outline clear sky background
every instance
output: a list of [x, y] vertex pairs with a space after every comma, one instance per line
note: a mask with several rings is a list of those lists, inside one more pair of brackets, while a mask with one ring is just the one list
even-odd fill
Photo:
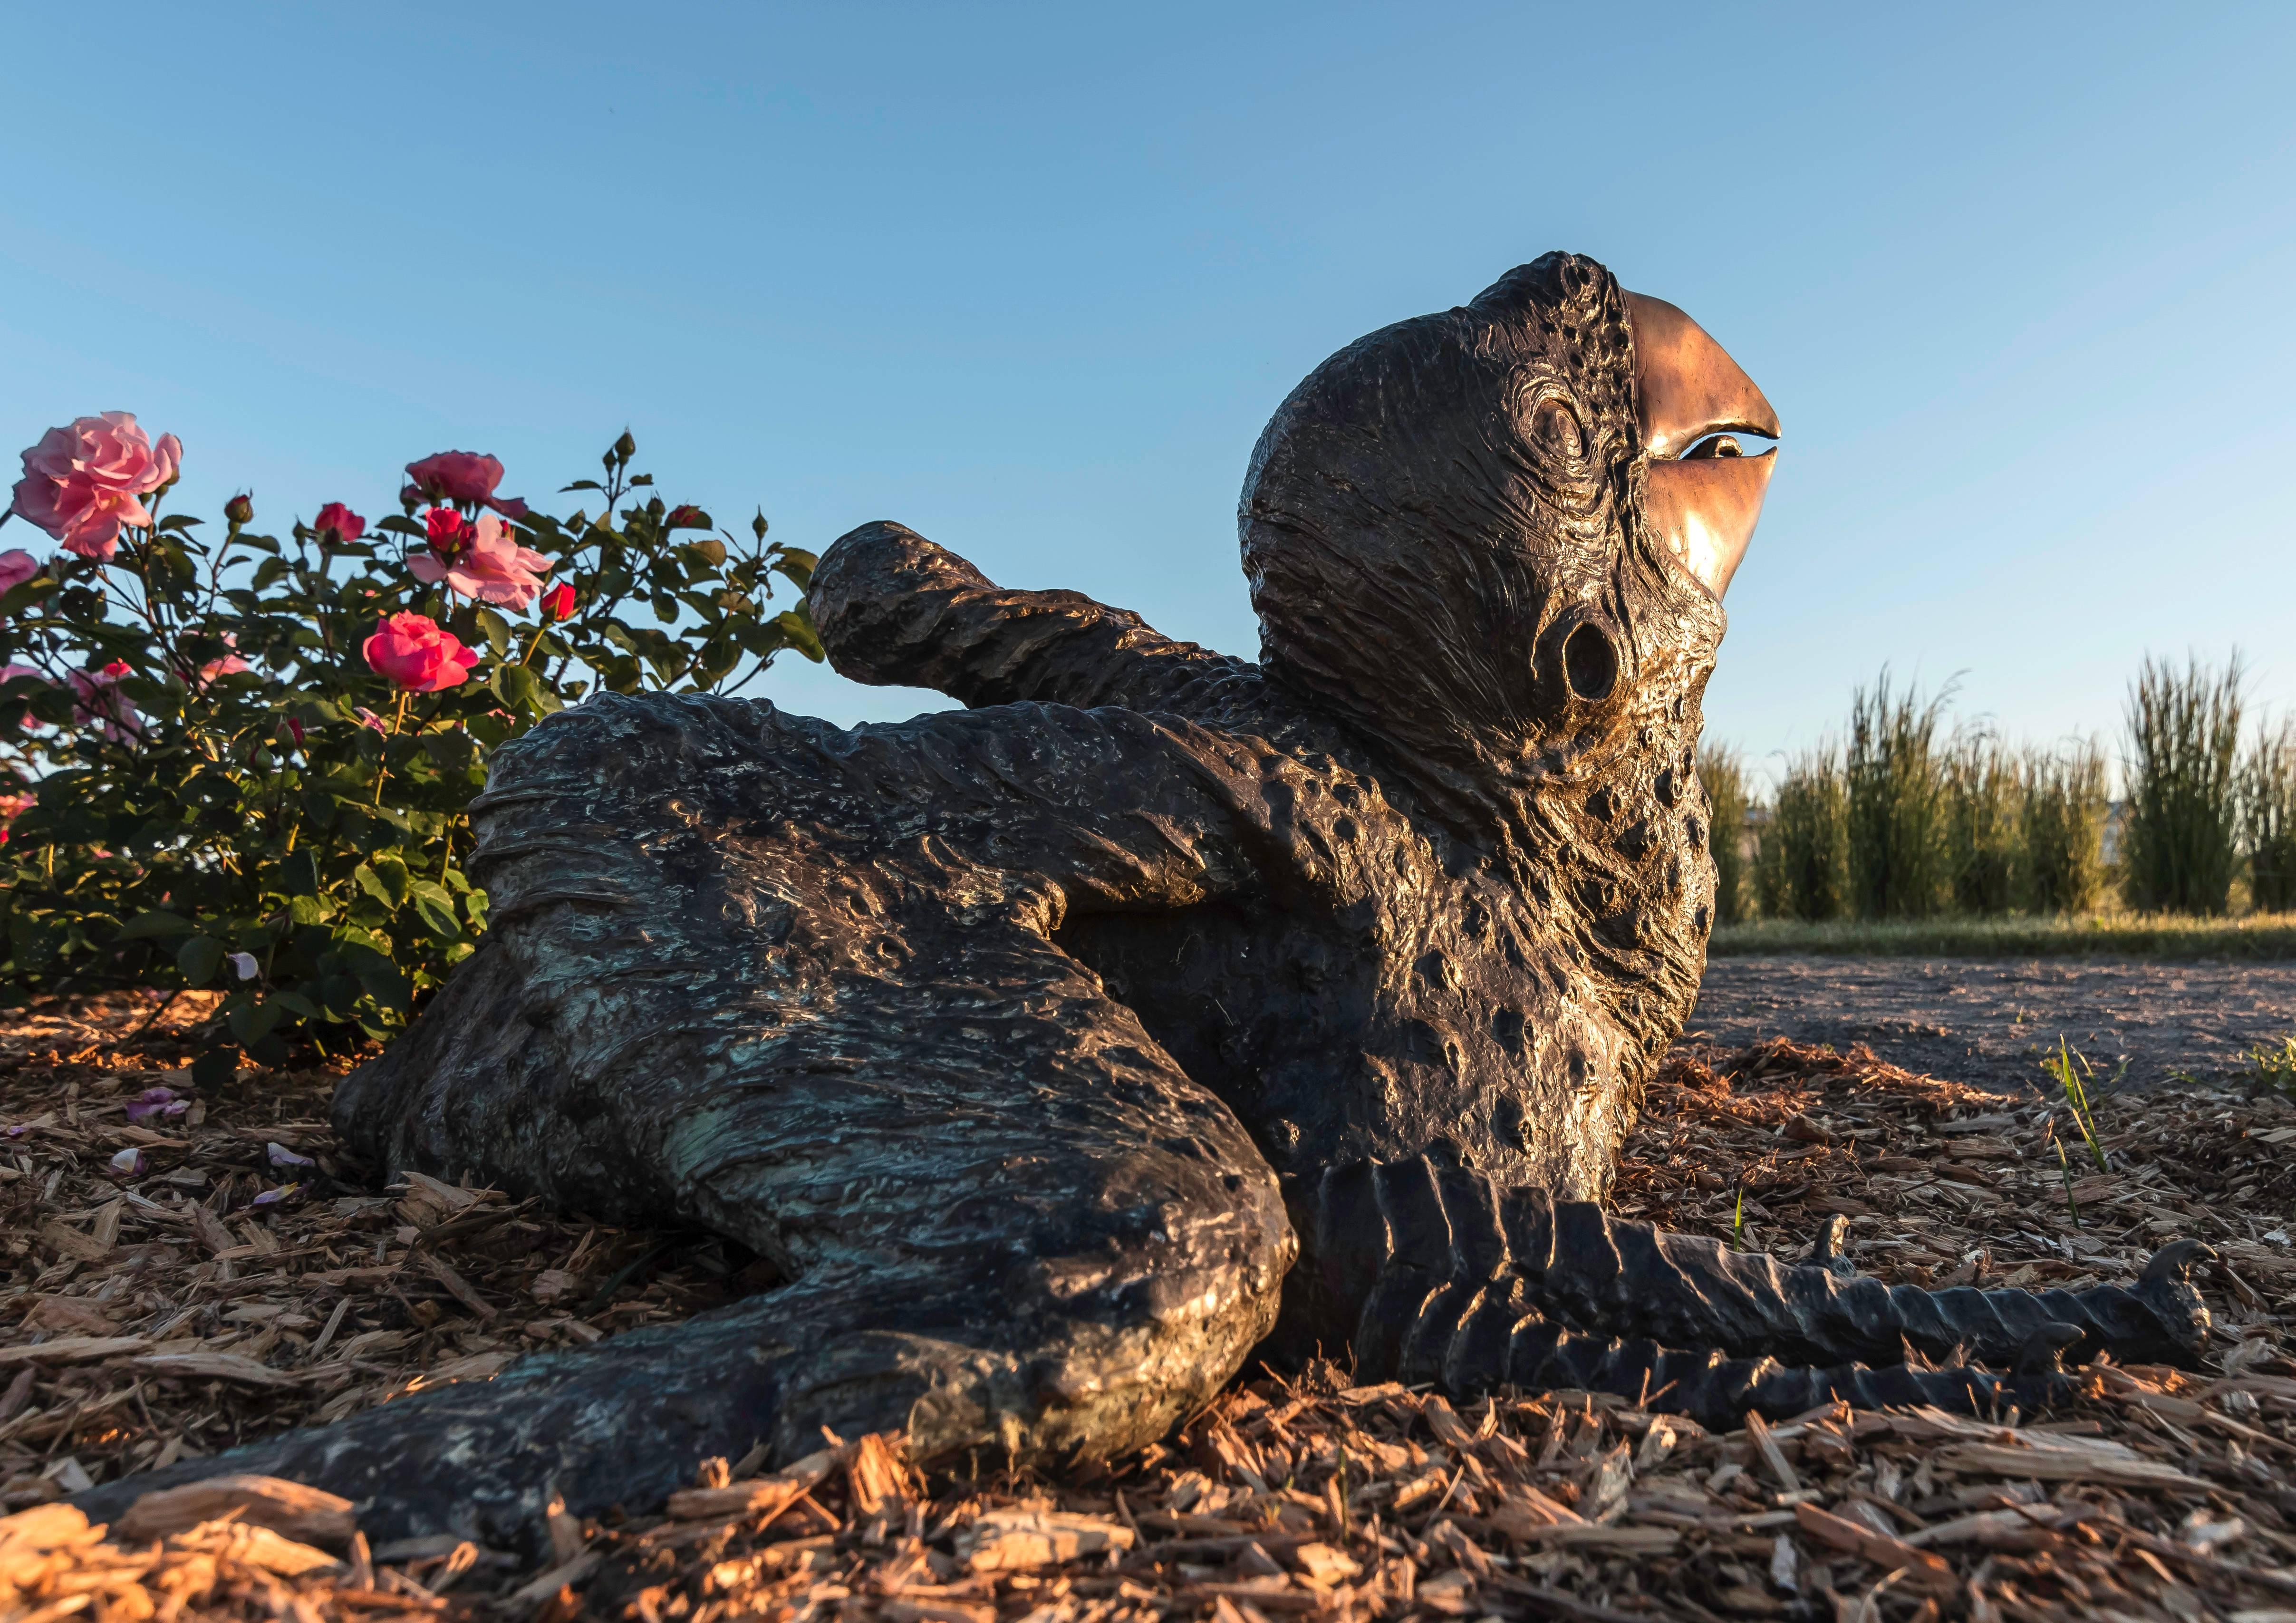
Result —
[[[2144, 652], [2250, 653], [2261, 701], [2295, 709], [2296, 6], [1195, 5], [541, 4], [13, 7], [0, 28], [0, 447], [80, 413], [128, 408], [188, 447], [183, 500], [203, 512], [245, 487], [272, 525], [335, 498], [384, 513], [407, 459], [450, 447], [501, 455], [507, 493], [552, 500], [627, 423], [665, 492], [733, 519], [762, 504], [779, 537], [816, 549], [865, 520], [898, 518], [1016, 586], [1068, 586], [1143, 611], [1164, 631], [1249, 654], [1257, 642], [1236, 562], [1233, 506], [1253, 438], [1293, 381], [1364, 331], [1465, 299], [1515, 263], [1570, 247], [1693, 313], [1766, 388], [1787, 431], [1766, 521], [1729, 598], [1732, 627], [1708, 702], [1710, 734], [1760, 755], [1815, 742], [1885, 662], [1932, 683], [1963, 672], [1960, 710], [2021, 736], [2115, 729], [2128, 679]], [[792, 660], [762, 686], [782, 702], [842, 721], [911, 715], [938, 696], [857, 687]]]

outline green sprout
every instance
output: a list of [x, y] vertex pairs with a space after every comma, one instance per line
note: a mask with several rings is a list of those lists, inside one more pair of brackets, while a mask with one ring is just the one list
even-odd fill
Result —
[[2054, 1145], [2061, 1163], [2061, 1173], [2071, 1222], [2076, 1228], [2080, 1226], [2081, 1221], [2078, 1204], [2074, 1195], [2069, 1164], [2062, 1140], [2056, 1140]]
[[2284, 1039], [2278, 1050], [2261, 1045], [2252, 1048], [2248, 1057], [2250, 1072], [2259, 1082], [2296, 1098], [2296, 1035]]
[[[2061, 1034], [2058, 1054], [2043, 1062], [2043, 1069], [2058, 1083], [2064, 1100], [2100, 1172], [2109, 1170], [2109, 1163], [2096, 1128], [2088, 1083], [2095, 1078], [2095, 1069], [2084, 1056], [2070, 1048]], [[2115, 1086], [2125, 1077], [2128, 1067], [2125, 1061], [2112, 1081]]]

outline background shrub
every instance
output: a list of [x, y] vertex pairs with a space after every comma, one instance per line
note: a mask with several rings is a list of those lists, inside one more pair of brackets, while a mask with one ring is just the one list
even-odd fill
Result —
[[1958, 734], [1940, 763], [1947, 889], [1952, 909], [1970, 915], [1997, 916], [2008, 914], [2017, 903], [2021, 851], [2022, 788], [2018, 765], [1997, 738], [1981, 731]]
[[2095, 907], [2103, 890], [2103, 835], [2109, 808], [2106, 758], [2100, 745], [2084, 739], [2056, 751], [2028, 750], [2019, 768], [2021, 796], [2020, 890], [2023, 906], [2037, 913], [2082, 913]]
[[411, 465], [399, 512], [372, 525], [337, 502], [282, 539], [255, 530], [252, 500], [234, 496], [212, 541], [197, 518], [160, 512], [180, 450], [168, 437], [138, 463], [137, 488], [105, 489], [68, 454], [74, 431], [142, 439], [131, 419], [84, 419], [29, 451], [14, 506], [65, 546], [43, 562], [20, 548], [0, 556], [0, 787], [12, 791], [0, 811], [0, 987], [8, 997], [135, 986], [223, 988], [208, 1067], [282, 1060], [293, 1036], [331, 1049], [391, 1034], [484, 930], [487, 898], [463, 871], [472, 845], [467, 810], [495, 748], [597, 688], [737, 692], [787, 649], [822, 657], [803, 603], [769, 609], [775, 575], [803, 593], [813, 556], [767, 541], [762, 515], [739, 537], [693, 504], [666, 505], [629, 467], [636, 447], [627, 432], [604, 454], [603, 477], [570, 485], [596, 507], [560, 519], [494, 495], [503, 471], [494, 459], [449, 452]]
[[1736, 751], [1722, 747], [1702, 749], [1697, 760], [1697, 774], [1708, 804], [1710, 843], [1717, 875], [1715, 913], [1718, 925], [1734, 925], [1745, 920], [1751, 901], [1745, 848], [1749, 800], [1743, 759]]
[[1757, 852], [1757, 886], [1760, 906], [1765, 915], [1820, 922], [1839, 918], [1847, 911], [1848, 877], [1847, 797], [1840, 755], [1829, 745], [1792, 758], [1787, 765]]
[[2296, 910], [2296, 717], [2287, 717], [2274, 730], [2261, 727], [2241, 770], [2241, 814], [2244, 845], [2249, 864], [2252, 906], [2261, 912]]
[[1886, 668], [1873, 688], [1855, 690], [1845, 766], [1849, 902], [1856, 915], [1864, 919], [1925, 918], [1938, 912], [1948, 893], [1943, 772], [1937, 734], [1948, 693], [1923, 704], [1914, 688], [1894, 693]]
[[2193, 657], [2183, 670], [2147, 657], [2131, 690], [2126, 712], [2126, 821], [2120, 846], [2125, 895], [2134, 908], [2218, 915], [2227, 912], [2236, 864], [2239, 814], [2236, 757], [2243, 706], [2243, 667], [2236, 653], [2223, 673], [2213, 672]]

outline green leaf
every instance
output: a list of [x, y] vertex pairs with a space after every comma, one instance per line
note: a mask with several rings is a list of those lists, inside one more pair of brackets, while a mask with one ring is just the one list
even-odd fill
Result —
[[221, 967], [225, 955], [224, 944], [211, 936], [201, 934], [193, 936], [179, 948], [176, 960], [178, 968], [188, 985], [195, 988], [202, 988], [213, 979]]
[[774, 565], [775, 570], [788, 578], [801, 591], [809, 590], [812, 577], [818, 565], [817, 555], [803, 549], [783, 546], [778, 549], [778, 555]]
[[496, 658], [499, 660], [504, 658], [511, 643], [511, 628], [502, 616], [490, 608], [478, 604], [473, 611], [477, 627]]
[[409, 878], [403, 862], [390, 856], [379, 856], [367, 862], [361, 863], [354, 872], [354, 880], [362, 890], [394, 911], [404, 904], [408, 895]]
[[496, 687], [507, 705], [530, 709], [537, 709], [542, 685], [539, 678], [530, 668], [521, 665], [505, 665], [498, 668]]
[[411, 882], [409, 889], [415, 912], [426, 929], [441, 942], [452, 942], [460, 939], [463, 932], [456, 918], [452, 895], [443, 886], [430, 881], [418, 880]]
[[285, 856], [280, 865], [282, 882], [288, 896], [306, 898], [317, 896], [320, 889], [316, 864], [309, 848], [306, 847]]
[[193, 929], [190, 922], [174, 913], [154, 910], [140, 914], [123, 925], [115, 939], [121, 941], [163, 938], [184, 934]]
[[274, 998], [258, 1006], [243, 1004], [231, 1011], [227, 1022], [233, 1033], [243, 1045], [251, 1045], [270, 1033], [286, 1011], [278, 999]]
[[794, 648], [810, 660], [818, 663], [825, 660], [825, 651], [808, 615], [800, 609], [776, 614], [771, 623], [780, 628]]

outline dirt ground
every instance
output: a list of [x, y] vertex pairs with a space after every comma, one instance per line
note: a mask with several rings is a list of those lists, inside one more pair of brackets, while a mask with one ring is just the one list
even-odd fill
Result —
[[2021, 1087], [2042, 1081], [2038, 1067], [2045, 1046], [2053, 1051], [2061, 1034], [2108, 1075], [2127, 1057], [2129, 1086], [2154, 1086], [2180, 1071], [2205, 1080], [2232, 1077], [2257, 1044], [2276, 1045], [2296, 1031], [2296, 964], [2084, 960], [2001, 961], [1863, 957], [1747, 956], [1712, 959], [1687, 1036], [1734, 1048], [1776, 1036], [1842, 1049], [1866, 1043], [1885, 1060], [1910, 1070], [1986, 1087]]

